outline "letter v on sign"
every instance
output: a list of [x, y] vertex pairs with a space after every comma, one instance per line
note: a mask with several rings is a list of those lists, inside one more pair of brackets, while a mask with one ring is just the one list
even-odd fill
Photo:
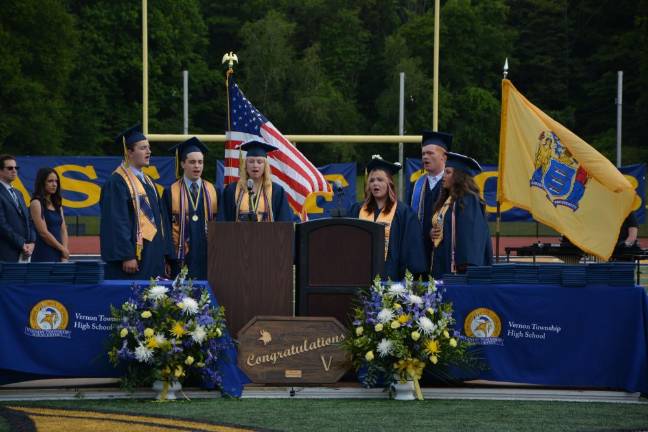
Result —
[[332, 356], [333, 355], [329, 356], [328, 363], [326, 361], [324, 357], [324, 355], [320, 355], [324, 368], [324, 369], [327, 373], [330, 369], [331, 364], [332, 360]]

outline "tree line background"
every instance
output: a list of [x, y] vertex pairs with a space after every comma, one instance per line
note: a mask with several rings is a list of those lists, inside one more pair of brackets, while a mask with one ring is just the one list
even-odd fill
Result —
[[[149, 0], [149, 130], [158, 133], [182, 133], [182, 69], [190, 71], [190, 133], [223, 133], [226, 128], [226, 102], [222, 54], [234, 50], [240, 58], [235, 74], [246, 96], [285, 134], [398, 134], [398, 73], [406, 72], [405, 130], [410, 135], [432, 126], [432, 63], [434, 24], [433, 0]], [[497, 163], [502, 69], [505, 57], [509, 58], [511, 80], [526, 97], [615, 162], [617, 70], [624, 70], [623, 121], [623, 164], [648, 161], [648, 0], [448, 0], [442, 1], [441, 17], [439, 129], [454, 133], [456, 150], [473, 156], [484, 163]], [[23, 155], [116, 155], [121, 151], [112, 141], [117, 132], [141, 120], [141, 2], [136, 0], [0, 0], [0, 151]], [[298, 146], [317, 165], [341, 161], [364, 161], [377, 152], [390, 159], [397, 159], [397, 145], [302, 144]], [[211, 144], [210, 161], [223, 155], [222, 145]], [[153, 143], [155, 155], [162, 155], [169, 144]], [[407, 156], [421, 155], [418, 146], [407, 145]]]

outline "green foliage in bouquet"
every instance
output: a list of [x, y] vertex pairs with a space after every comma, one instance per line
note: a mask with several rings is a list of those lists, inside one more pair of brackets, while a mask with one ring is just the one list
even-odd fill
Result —
[[223, 307], [213, 308], [208, 291], [204, 288], [194, 287], [191, 280], [186, 279], [187, 271], [185, 266], [169, 288], [152, 279], [149, 287], [134, 286], [131, 297], [119, 308], [111, 307], [116, 327], [112, 334], [108, 355], [112, 365], [125, 367], [121, 383], [128, 388], [141, 385], [149, 385], [157, 379], [167, 383], [174, 381], [182, 382], [188, 375], [198, 376], [207, 388], [220, 387], [222, 379], [217, 367], [217, 361], [232, 344], [231, 339], [224, 336], [226, 326]]
[[477, 363], [474, 354], [468, 350], [471, 345], [454, 327], [452, 303], [443, 301], [443, 290], [431, 277], [429, 282], [414, 281], [411, 273], [407, 272], [404, 282], [384, 282], [377, 276], [372, 286], [360, 293], [358, 305], [354, 310], [354, 320], [350, 331], [351, 337], [345, 341], [345, 346], [351, 353], [355, 369], [367, 368], [363, 381], [366, 386], [373, 386], [380, 378], [388, 386], [396, 377], [402, 382], [409, 379], [413, 379], [420, 399], [420, 390], [417, 384], [425, 368], [441, 374], [451, 365], [464, 366], [473, 366]]

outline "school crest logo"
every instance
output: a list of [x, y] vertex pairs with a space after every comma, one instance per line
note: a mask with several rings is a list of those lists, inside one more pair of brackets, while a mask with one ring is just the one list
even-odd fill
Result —
[[67, 310], [63, 304], [55, 300], [47, 299], [49, 300], [42, 300], [32, 307], [29, 318], [29, 327], [26, 327], [25, 331], [27, 335], [35, 337], [59, 337], [70, 338], [71, 333], [67, 328], [69, 319], [69, 315]]
[[555, 207], [561, 205], [576, 211], [583, 196], [589, 177], [585, 170], [572, 155], [567, 148], [562, 145], [558, 136], [548, 129], [540, 133], [538, 139], [538, 147], [535, 157], [534, 165], [535, 169], [530, 180], [530, 186], [542, 189], [546, 192], [547, 198]]
[[502, 327], [499, 315], [494, 311], [488, 308], [481, 307], [473, 310], [467, 315], [464, 321], [464, 332], [469, 340], [475, 344], [484, 345], [503, 345], [503, 340], [500, 336]]

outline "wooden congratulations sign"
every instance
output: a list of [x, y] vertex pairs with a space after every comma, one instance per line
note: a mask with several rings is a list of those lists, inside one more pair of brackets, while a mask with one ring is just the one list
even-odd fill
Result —
[[239, 347], [239, 366], [254, 383], [293, 384], [305, 384], [336, 383], [350, 367], [350, 357], [341, 344], [348, 337], [347, 330], [333, 317], [292, 317], [258, 316], [248, 322], [238, 333]]

